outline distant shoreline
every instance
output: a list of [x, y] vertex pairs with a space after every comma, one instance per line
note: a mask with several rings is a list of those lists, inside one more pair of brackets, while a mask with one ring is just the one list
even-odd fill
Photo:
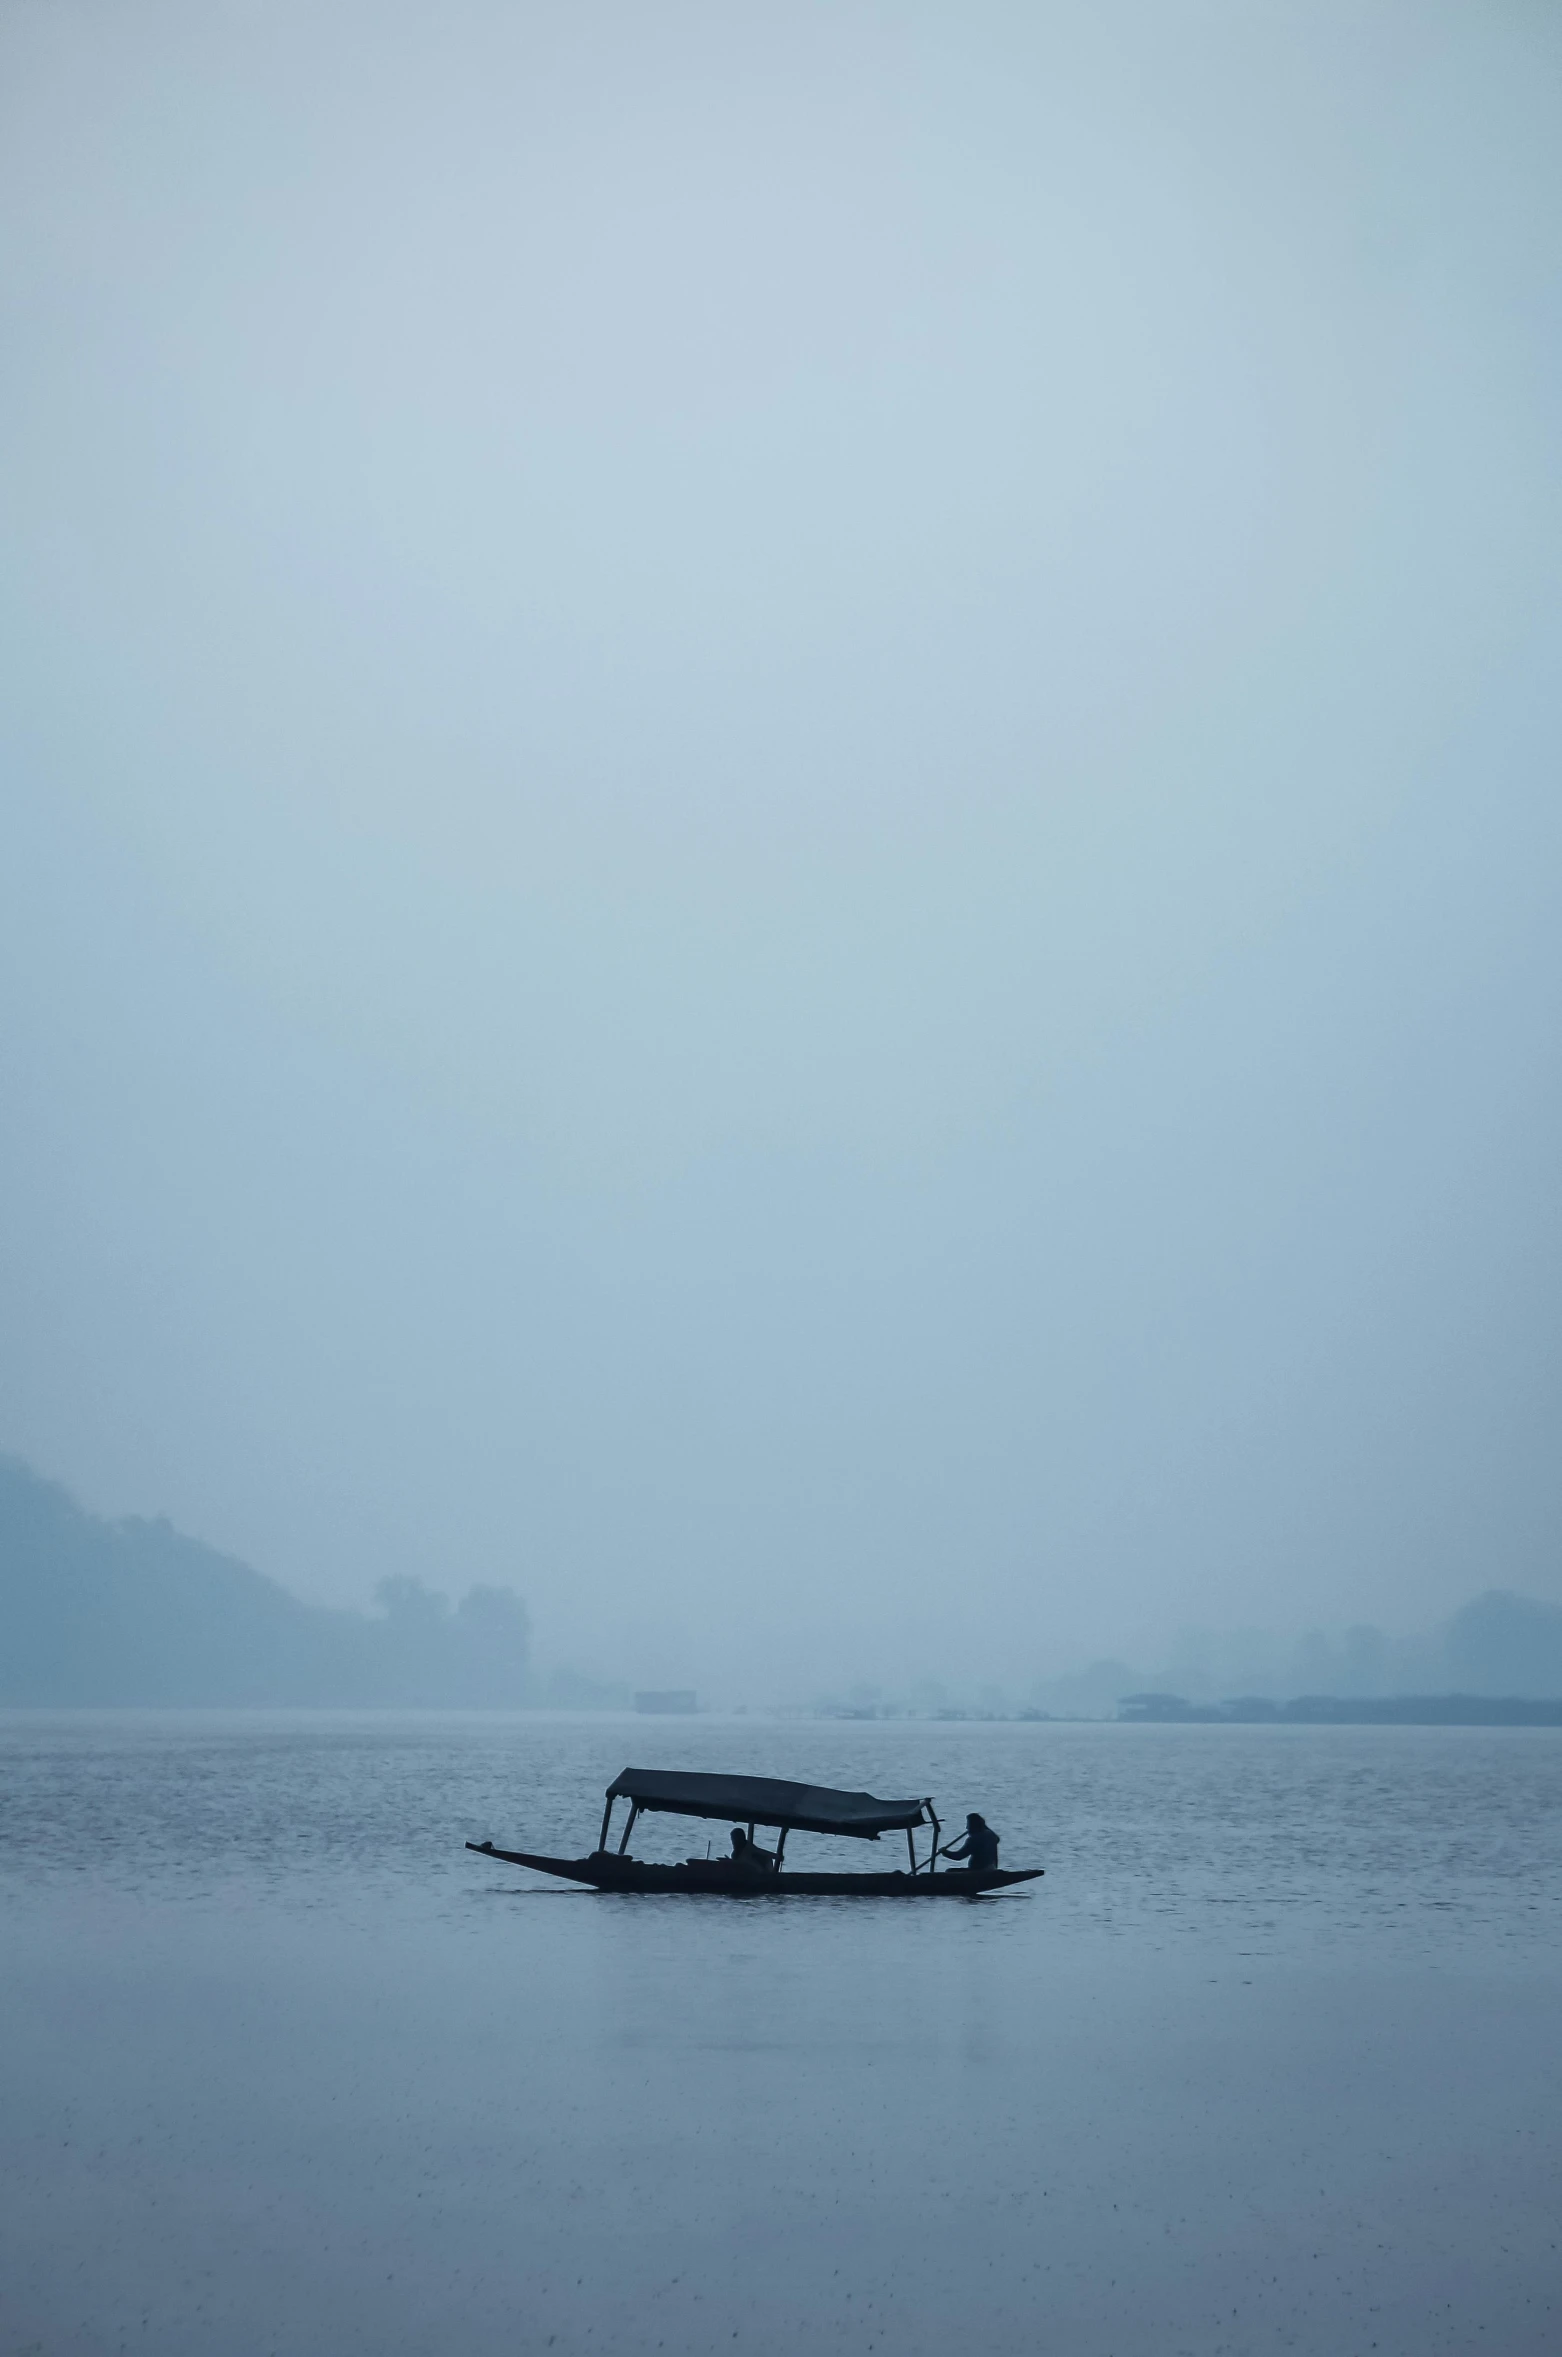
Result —
[[1493, 1726], [1562, 1726], [1562, 1699], [1485, 1697], [1461, 1694], [1359, 1698], [1304, 1696], [1285, 1703], [1250, 1697], [1212, 1705], [1199, 1705], [1172, 1694], [1149, 1694], [1122, 1698], [1115, 1723], [1142, 1724]]
[[[1195, 1705], [1174, 1697], [1155, 1698], [1164, 1707], [1124, 1709], [1109, 1717], [944, 1711], [926, 1718], [903, 1712], [853, 1713], [853, 1724], [900, 1732], [958, 1727], [961, 1731], [1028, 1726], [1110, 1729], [1144, 1726], [1324, 1728], [1380, 1727], [1498, 1729], [1562, 1729], [1562, 1701], [1430, 1696], [1357, 1701], [1313, 1696], [1296, 1703], [1254, 1708]], [[529, 1702], [508, 1704], [450, 1702], [20, 1701], [0, 1698], [0, 1726], [11, 1720], [179, 1719], [188, 1721], [243, 1719], [372, 1721], [465, 1718], [588, 1721], [643, 1727], [645, 1718], [630, 1707]], [[803, 1727], [840, 1725], [840, 1714], [791, 1705], [703, 1709], [688, 1715], [690, 1723]]]

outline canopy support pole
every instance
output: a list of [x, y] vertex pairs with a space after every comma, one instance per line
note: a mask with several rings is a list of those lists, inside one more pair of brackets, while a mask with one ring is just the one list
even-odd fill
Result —
[[610, 1792], [607, 1797], [599, 1840], [598, 1849], [599, 1854], [606, 1854], [609, 1829], [614, 1805], [614, 1797]]
[[640, 1809], [638, 1802], [632, 1802], [629, 1816], [618, 1846], [618, 1855], [624, 1855]]
[[788, 1828], [783, 1825], [780, 1830], [775, 1857], [774, 1873], [780, 1874]]
[[928, 1864], [928, 1871], [930, 1875], [935, 1872], [939, 1853], [940, 1823], [933, 1808], [931, 1798], [924, 1800], [923, 1804], [931, 1821], [933, 1829], [933, 1845]]

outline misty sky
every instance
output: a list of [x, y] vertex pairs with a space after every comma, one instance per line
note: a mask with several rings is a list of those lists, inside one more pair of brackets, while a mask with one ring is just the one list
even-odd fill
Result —
[[0, 15], [0, 433], [2, 448], [0, 1440], [107, 1512], [160, 1512], [321, 1599], [361, 1602], [384, 1572], [521, 1586], [546, 1659], [769, 1696], [854, 1676], [1028, 1679], [1195, 1624], [1423, 1623], [1491, 1583], [1562, 1599], [1559, 1178], [1562, 15], [1540, 3], [758, 4], [10, 5]]

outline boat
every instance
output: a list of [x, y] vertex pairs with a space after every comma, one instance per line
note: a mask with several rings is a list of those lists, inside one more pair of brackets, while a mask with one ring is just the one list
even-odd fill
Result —
[[[499, 1848], [491, 1840], [465, 1843], [475, 1853], [604, 1891], [742, 1897], [805, 1895], [843, 1897], [976, 1897], [1041, 1877], [1042, 1868], [980, 1870], [939, 1864], [941, 1827], [931, 1799], [895, 1800], [772, 1778], [627, 1768], [607, 1788], [599, 1844], [588, 1856], [570, 1859]], [[779, 1832], [773, 1862], [745, 1866], [729, 1856], [663, 1864], [636, 1859], [628, 1848], [638, 1817], [647, 1812], [744, 1824], [751, 1846], [757, 1826]], [[813, 1872], [787, 1869], [783, 1863], [787, 1835], [796, 1830], [871, 1842], [899, 1829], [907, 1835], [908, 1865], [892, 1871]], [[616, 1849], [609, 1848], [615, 1806], [622, 1799], [630, 1805]], [[917, 1834], [924, 1826], [932, 1833], [925, 1857], [918, 1854]]]

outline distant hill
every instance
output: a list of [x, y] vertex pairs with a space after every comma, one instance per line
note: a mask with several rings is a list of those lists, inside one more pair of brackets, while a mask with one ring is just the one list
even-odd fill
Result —
[[327, 1610], [304, 1604], [271, 1578], [178, 1532], [165, 1520], [106, 1520], [86, 1512], [64, 1491], [15, 1460], [0, 1458], [0, 1706], [516, 1706], [527, 1698], [529, 1623], [524, 1603], [509, 1588], [474, 1586], [456, 1606], [415, 1580], [382, 1581], [377, 1614]]
[[1454, 1615], [1443, 1634], [1443, 1663], [1450, 1685], [1473, 1695], [1562, 1698], [1562, 1607], [1505, 1591], [1490, 1590]]
[[1194, 1700], [1167, 1690], [1120, 1695], [1117, 1715], [1130, 1721], [1228, 1723], [1288, 1722], [1356, 1724], [1562, 1725], [1562, 1606], [1492, 1589], [1457, 1612], [1425, 1650], [1424, 1663], [1446, 1686], [1435, 1693], [1248, 1695], [1218, 1701]]

